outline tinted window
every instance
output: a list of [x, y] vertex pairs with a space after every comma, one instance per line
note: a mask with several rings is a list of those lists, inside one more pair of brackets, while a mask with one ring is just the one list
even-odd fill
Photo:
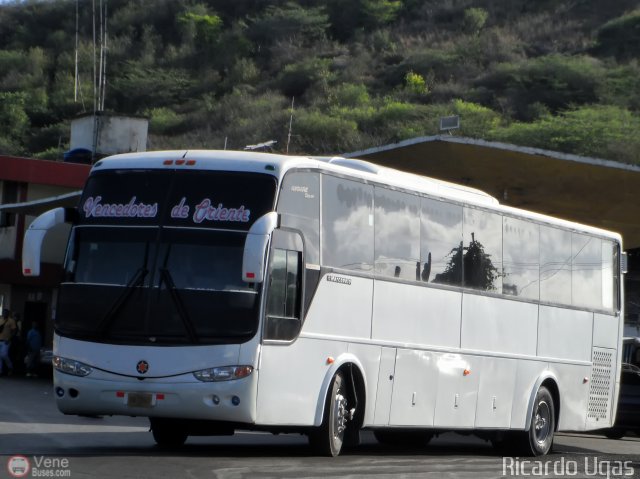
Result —
[[265, 339], [290, 340], [297, 336], [300, 326], [301, 258], [301, 253], [297, 251], [286, 250], [274, 248], [271, 254], [271, 262], [267, 309], [267, 320], [264, 335]]
[[419, 211], [420, 201], [419, 197], [399, 192], [376, 187], [375, 192], [375, 270], [377, 274], [415, 281], [419, 276], [420, 238], [420, 216]]
[[540, 301], [570, 305], [571, 303], [571, 260], [572, 256], [571, 239], [571, 233], [555, 228], [540, 225]]
[[79, 224], [139, 225], [155, 225], [162, 224], [174, 226], [242, 230], [248, 230], [255, 220], [274, 208], [275, 177], [266, 174], [208, 171], [138, 170], [106, 170], [91, 176], [87, 182], [79, 208], [80, 215]]
[[225, 232], [206, 229], [186, 229], [166, 228], [160, 231], [156, 228], [128, 228], [76, 227], [66, 266], [67, 280], [61, 284], [56, 321], [57, 330], [72, 337], [131, 344], [210, 344], [247, 341], [257, 330], [260, 299], [256, 286], [242, 282], [241, 265], [246, 234], [239, 232]]
[[305, 254], [307, 263], [319, 264], [319, 236], [319, 204], [320, 197], [319, 174], [307, 172], [290, 172], [285, 177], [283, 182], [277, 211], [281, 213], [281, 225], [302, 231], [305, 239]]
[[503, 294], [512, 295], [535, 300], [539, 299], [539, 226], [526, 221], [504, 217], [503, 224], [503, 236], [504, 240], [503, 257], [504, 275], [502, 279], [503, 285]]
[[110, 170], [96, 173], [91, 175], [86, 183], [78, 209], [79, 213], [79, 223], [84, 224], [143, 225], [158, 225], [160, 221], [162, 207], [166, 202], [166, 197], [173, 173], [169, 171], [152, 171]]
[[463, 226], [464, 238], [463, 265], [464, 277], [463, 286], [470, 288], [501, 293], [502, 283], [500, 279], [502, 272], [502, 219], [500, 215], [470, 208], [464, 208], [464, 222]]
[[421, 258], [422, 262], [420, 276], [421, 281], [454, 285], [462, 285], [462, 210], [461, 206], [434, 200], [422, 198], [421, 203]]
[[227, 291], [252, 290], [251, 285], [242, 281], [243, 238], [231, 236], [207, 237], [206, 233], [202, 232], [191, 237], [189, 242], [181, 242], [180, 232], [175, 230], [168, 230], [163, 236], [163, 241], [160, 252], [159, 267], [168, 269], [175, 285], [179, 289], [189, 289]]
[[91, 284], [126, 285], [135, 277], [139, 270], [149, 270], [155, 255], [155, 241], [157, 234], [157, 228], [139, 229], [128, 228], [126, 232], [119, 230], [88, 228], [79, 227], [75, 229], [71, 237], [72, 241], [66, 265], [66, 281]]
[[617, 309], [619, 276], [616, 266], [617, 262], [617, 246], [614, 242], [603, 240], [602, 243], [602, 305], [604, 309], [612, 310]]
[[323, 194], [322, 209], [322, 260], [324, 265], [352, 270], [367, 271], [372, 271], [374, 245], [373, 230], [373, 187], [368, 185], [357, 182], [324, 175], [322, 189]]
[[584, 235], [574, 233], [572, 236], [572, 254], [573, 258], [572, 267], [572, 300], [574, 306], [592, 308], [602, 308], [602, 242], [600, 239]]

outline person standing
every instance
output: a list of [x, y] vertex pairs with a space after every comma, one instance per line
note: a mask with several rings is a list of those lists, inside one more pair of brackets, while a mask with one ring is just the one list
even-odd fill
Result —
[[15, 320], [9, 310], [4, 310], [0, 319], [0, 375], [2, 375], [5, 362], [8, 369], [7, 374], [10, 375], [13, 373], [13, 364], [9, 356], [11, 341], [17, 330], [17, 326]]
[[26, 342], [27, 347], [26, 376], [29, 377], [36, 377], [40, 354], [40, 349], [42, 346], [42, 336], [38, 329], [37, 322], [34, 321], [27, 335]]

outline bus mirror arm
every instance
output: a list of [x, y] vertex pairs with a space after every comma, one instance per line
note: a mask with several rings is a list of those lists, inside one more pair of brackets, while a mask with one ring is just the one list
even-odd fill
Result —
[[72, 208], [64, 208], [60, 207], [48, 211], [37, 217], [29, 226], [24, 236], [22, 256], [22, 271], [24, 276], [35, 277], [40, 275], [40, 270], [41, 250], [45, 235], [51, 229], [57, 225], [72, 221], [77, 217], [77, 211]]
[[279, 215], [275, 212], [270, 212], [259, 218], [250, 228], [246, 238], [243, 256], [242, 273], [242, 281], [250, 283], [260, 283], [263, 281], [265, 269], [265, 252], [271, 233], [279, 226]]

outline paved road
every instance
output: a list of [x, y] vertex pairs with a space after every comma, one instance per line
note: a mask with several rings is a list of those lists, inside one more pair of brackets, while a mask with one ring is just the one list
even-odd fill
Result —
[[[21, 455], [27, 459], [31, 468], [26, 477], [138, 478], [143, 477], [281, 478], [419, 478], [466, 477], [476, 479], [502, 477], [536, 476], [538, 463], [498, 456], [489, 444], [476, 438], [446, 433], [433, 440], [429, 447], [420, 449], [400, 449], [380, 446], [370, 433], [363, 434], [363, 445], [336, 458], [313, 457], [305, 437], [297, 435], [274, 436], [260, 433], [238, 433], [232, 437], [191, 437], [184, 448], [162, 452], [154, 444], [145, 419], [120, 417], [93, 418], [65, 416], [57, 411], [49, 382], [41, 379], [0, 378], [0, 477], [10, 477], [7, 466], [12, 456]], [[547, 462], [547, 477], [640, 477], [640, 438], [636, 437], [613, 441], [597, 435], [568, 434], [557, 436], [553, 453], [544, 458], [540, 464], [542, 474]]]

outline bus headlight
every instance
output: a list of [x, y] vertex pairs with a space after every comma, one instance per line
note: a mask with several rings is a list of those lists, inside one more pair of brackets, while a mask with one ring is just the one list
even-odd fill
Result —
[[199, 371], [193, 373], [194, 377], [199, 380], [204, 382], [225, 381], [239, 379], [249, 376], [253, 372], [253, 367], [249, 366], [226, 366], [224, 367], [217, 367]]
[[73, 360], [57, 356], [52, 357], [52, 363], [55, 369], [61, 372], [72, 375], [77, 376], [83, 377], [89, 375], [93, 370], [91, 367], [83, 363]]

